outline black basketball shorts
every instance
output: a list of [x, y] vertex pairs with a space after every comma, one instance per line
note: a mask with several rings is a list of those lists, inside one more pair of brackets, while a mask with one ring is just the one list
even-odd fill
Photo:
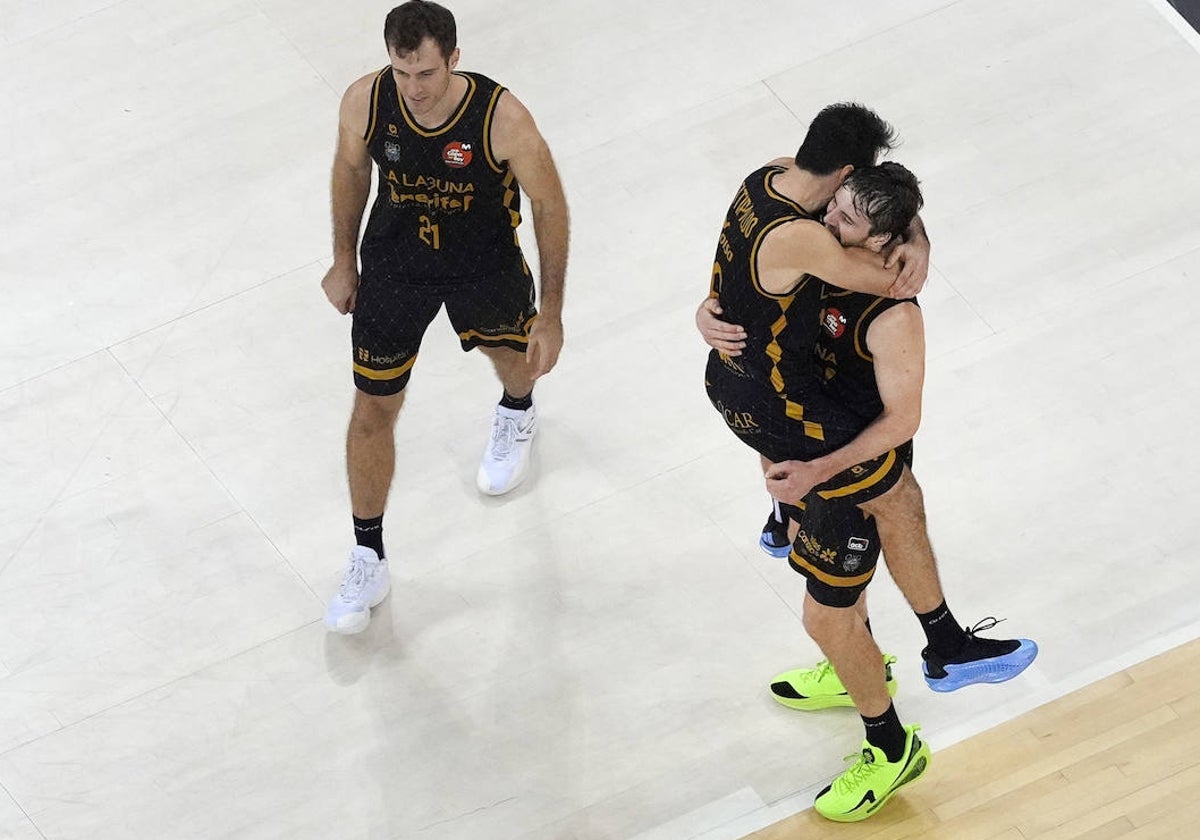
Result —
[[530, 327], [537, 315], [534, 284], [530, 274], [511, 274], [492, 277], [466, 284], [437, 286], [412, 284], [383, 276], [374, 276], [364, 270], [353, 314], [352, 332], [354, 381], [357, 388], [365, 393], [382, 396], [396, 394], [406, 387], [426, 329], [443, 305], [465, 352], [477, 346], [505, 347], [522, 352], [527, 348]]
[[872, 578], [878, 563], [881, 546], [874, 517], [866, 514], [859, 505], [884, 494], [898, 483], [906, 467], [912, 468], [912, 445], [910, 441], [873, 460], [850, 468], [812, 491], [800, 506], [799, 530], [788, 559], [792, 568], [806, 578], [808, 593], [820, 604], [835, 607], [852, 607]]

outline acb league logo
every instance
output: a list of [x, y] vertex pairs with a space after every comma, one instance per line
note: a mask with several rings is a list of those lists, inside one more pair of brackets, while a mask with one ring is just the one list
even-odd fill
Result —
[[453, 168], [462, 168], [468, 165], [472, 159], [472, 149], [471, 144], [458, 141], [452, 141], [445, 146], [443, 150], [443, 159], [446, 164]]

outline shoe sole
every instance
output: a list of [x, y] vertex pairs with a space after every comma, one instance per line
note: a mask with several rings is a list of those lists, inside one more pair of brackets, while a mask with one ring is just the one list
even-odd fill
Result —
[[371, 619], [370, 610], [378, 606], [387, 596], [390, 592], [390, 578], [389, 578], [380, 594], [370, 603], [367, 610], [360, 614], [351, 614], [359, 619], [350, 624], [332, 624], [326, 619], [325, 624], [327, 629], [340, 635], [354, 635], [363, 632], [369, 624]]
[[525, 480], [527, 471], [523, 469], [514, 479], [511, 484], [502, 489], [492, 489], [486, 472], [481, 468], [477, 475], [477, 489], [485, 495], [494, 497], [505, 495], [518, 487]]
[[[855, 704], [848, 694], [833, 695], [805, 698], [789, 698], [781, 696], [771, 690], [771, 695], [778, 703], [790, 709], [802, 711], [816, 711], [829, 708], [848, 707], [853, 708]], [[896, 679], [887, 681], [887, 689], [889, 697], [895, 697], [898, 686]], [[777, 680], [774, 682], [780, 682], [786, 680]]]
[[931, 761], [931, 755], [927, 744], [923, 743], [921, 748], [913, 762], [913, 765], [902, 778], [897, 781], [884, 795], [867, 810], [853, 812], [846, 814], [828, 814], [816, 811], [823, 817], [832, 821], [843, 823], [857, 822], [865, 820], [878, 813], [887, 802], [903, 787], [917, 780], [926, 772]]
[[762, 551], [770, 556], [781, 559], [789, 556], [791, 549], [790, 545], [776, 547], [766, 542], [764, 538], [760, 537], [759, 546]]
[[945, 665], [947, 676], [940, 678], [933, 678], [925, 674], [925, 681], [932, 690], [942, 693], [954, 691], [969, 685], [1001, 683], [1012, 679], [1020, 674], [1034, 661], [1038, 654], [1038, 646], [1032, 640], [1022, 640], [1021, 646], [1016, 650], [1003, 656], [971, 663]]

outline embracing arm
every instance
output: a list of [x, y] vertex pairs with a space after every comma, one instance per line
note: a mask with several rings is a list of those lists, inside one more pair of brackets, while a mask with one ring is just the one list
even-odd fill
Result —
[[810, 462], [788, 461], [773, 465], [767, 472], [767, 486], [772, 495], [784, 501], [795, 502], [819, 485], [852, 466], [871, 460], [911, 439], [920, 425], [925, 355], [923, 322], [920, 310], [915, 304], [905, 303], [893, 307], [878, 317], [868, 329], [867, 345], [874, 358], [876, 382], [884, 407], [879, 416], [845, 446]]
[[532, 328], [527, 358], [535, 365], [538, 377], [547, 372], [555, 365], [562, 343], [562, 313], [569, 242], [569, 213], [560, 179], [549, 149], [528, 110], [507, 90], [497, 104], [492, 131], [492, 146], [496, 159], [507, 162], [531, 203], [540, 264], [539, 315]]
[[889, 269], [899, 266], [900, 270], [898, 278], [888, 295], [895, 298], [905, 298], [915, 296], [921, 289], [926, 281], [930, 260], [931, 245], [922, 220], [919, 215], [914, 217], [903, 236], [903, 240], [890, 250], [885, 267]]
[[757, 272], [763, 289], [774, 294], [788, 293], [804, 274], [814, 275], [847, 290], [886, 296], [898, 273], [896, 269], [886, 269], [883, 255], [861, 248], [844, 248], [835, 236], [821, 223], [807, 220], [797, 220], [781, 226], [765, 236], [757, 256]]

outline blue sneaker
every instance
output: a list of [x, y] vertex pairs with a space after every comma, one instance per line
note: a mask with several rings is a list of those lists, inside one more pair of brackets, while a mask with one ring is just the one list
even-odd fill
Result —
[[773, 511], [766, 523], [759, 538], [759, 547], [770, 556], [778, 558], [785, 558], [789, 556], [791, 548], [791, 542], [788, 538], [787, 533], [788, 528], [786, 523], [780, 522]]
[[1017, 676], [1033, 662], [1038, 653], [1038, 644], [1028, 639], [997, 640], [978, 637], [976, 633], [993, 628], [1000, 621], [989, 616], [967, 630], [968, 641], [960, 653], [944, 659], [927, 646], [922, 652], [924, 677], [930, 688], [938, 692], [950, 692], [971, 684], [1004, 682]]

